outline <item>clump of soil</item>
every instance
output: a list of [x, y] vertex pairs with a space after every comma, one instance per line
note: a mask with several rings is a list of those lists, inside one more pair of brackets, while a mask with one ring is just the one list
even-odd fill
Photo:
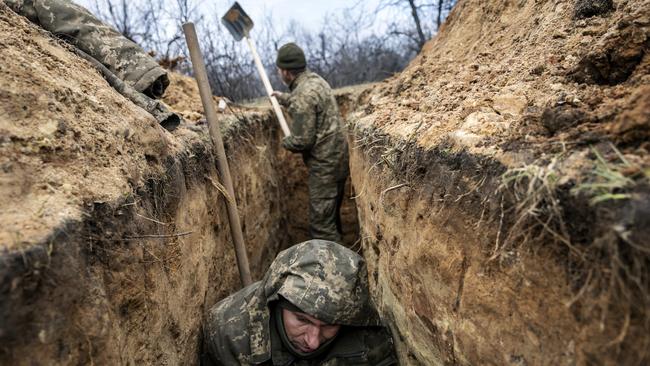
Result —
[[[171, 107], [174, 111], [182, 116], [186, 121], [195, 123], [204, 124], [206, 123], [198, 87], [194, 78], [174, 72], [169, 72], [170, 84], [165, 93], [163, 101]], [[246, 107], [229, 103], [227, 108], [223, 111], [218, 109], [219, 102], [222, 98], [214, 95], [213, 100], [215, 109], [221, 114], [230, 115], [247, 111], [251, 112], [268, 113], [265, 109]]]
[[577, 0], [575, 6], [574, 13], [574, 17], [578, 19], [591, 17], [604, 14], [614, 9], [614, 4], [612, 0]]

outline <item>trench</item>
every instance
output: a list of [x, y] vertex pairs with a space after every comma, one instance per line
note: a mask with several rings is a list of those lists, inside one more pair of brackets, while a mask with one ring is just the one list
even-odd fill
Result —
[[[14, 119], [0, 126], [0, 191], [3, 195], [0, 238], [0, 365], [197, 365], [202, 321], [207, 309], [240, 287], [224, 203], [207, 132], [181, 128], [171, 136], [157, 129], [148, 115], [127, 103], [95, 73], [45, 34], [0, 6], [3, 51], [0, 55], [0, 119], [9, 114]], [[479, 149], [460, 148], [442, 132], [424, 148], [419, 143], [410, 120], [386, 103], [398, 103], [419, 121], [426, 103], [401, 100], [400, 92], [423, 89], [418, 77], [429, 67], [421, 57], [408, 71], [368, 93], [364, 86], [337, 92], [337, 100], [347, 123], [351, 176], [343, 206], [344, 244], [363, 254], [367, 262], [371, 295], [386, 325], [391, 329], [401, 365], [639, 365], [648, 364], [648, 324], [643, 292], [613, 293], [585, 286], [591, 275], [576, 266], [566, 245], [558, 245], [544, 230], [523, 230], [535, 240], [515, 244], [517, 237], [517, 192], [503, 191], [503, 173], [514, 167], [521, 157], [513, 154], [508, 164]], [[259, 279], [279, 251], [308, 238], [306, 170], [300, 157], [280, 148], [280, 134], [269, 110], [246, 108], [222, 117], [224, 139], [254, 279]], [[647, 257], [623, 245], [618, 235], [648, 239], [648, 186], [639, 187], [633, 199], [592, 208], [586, 198], [570, 194], [572, 181], [557, 187], [560, 215], [572, 242], [596, 255], [581, 264], [592, 267], [612, 264], [607, 248], [621, 249], [618, 262], [638, 258], [640, 271], [647, 269]], [[201, 118], [198, 96], [180, 96], [189, 117]], [[585, 146], [571, 150], [576, 161], [588, 152]], [[607, 267], [601, 280], [616, 279]], [[643, 117], [646, 103], [635, 109]], [[177, 78], [172, 85], [192, 83]]]
[[[18, 252], [3, 253], [0, 271], [0, 292], [3, 296], [0, 306], [0, 363], [7, 364], [197, 364], [201, 322], [206, 311], [219, 300], [240, 288], [225, 206], [210, 144], [205, 135], [202, 141], [195, 141], [180, 154], [169, 156], [162, 162], [162, 173], [147, 178], [146, 183], [118, 200], [86, 202], [84, 220], [72, 220], [53, 230], [47, 238]], [[288, 153], [279, 145], [280, 135], [269, 113], [246, 113], [222, 122], [229, 127], [224, 131], [224, 141], [234, 182], [244, 235], [254, 280], [259, 280], [277, 253], [294, 244], [308, 239], [307, 171], [300, 156]], [[353, 246], [357, 242], [358, 230], [354, 202], [347, 198], [342, 207], [343, 245]], [[349, 182], [345, 194], [353, 196]]]
[[[611, 334], [599, 332], [591, 319], [581, 320], [574, 310], [562, 305], [572, 298], [565, 265], [551, 249], [541, 247], [533, 251], [512, 251], [505, 261], [492, 261], [494, 247], [514, 219], [503, 211], [514, 198], [498, 194], [501, 176], [507, 168], [492, 158], [444, 148], [424, 149], [412, 141], [386, 134], [370, 125], [361, 125], [348, 115], [364, 102], [363, 87], [336, 95], [342, 114], [346, 117], [351, 171], [342, 212], [345, 245], [366, 256], [372, 297], [386, 324], [391, 329], [401, 365], [543, 364], [578, 363], [600, 352], [591, 340], [598, 335], [606, 341]], [[205, 133], [200, 140], [189, 139], [186, 148], [160, 162], [162, 170], [116, 201], [85, 201], [83, 220], [71, 220], [53, 230], [47, 238], [20, 251], [2, 253], [0, 272], [0, 363], [9, 365], [132, 364], [198, 364], [201, 324], [207, 309], [240, 287], [223, 198], [208, 137]], [[306, 170], [300, 156], [286, 152], [279, 146], [280, 134], [269, 111], [257, 111], [223, 117], [225, 145], [229, 161], [254, 280], [259, 280], [278, 251], [308, 238]], [[567, 206], [580, 206], [580, 202], [566, 202]]]

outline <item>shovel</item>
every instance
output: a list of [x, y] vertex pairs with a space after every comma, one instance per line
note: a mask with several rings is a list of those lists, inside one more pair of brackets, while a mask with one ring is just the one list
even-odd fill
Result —
[[289, 136], [291, 134], [277, 99], [272, 95], [273, 89], [253, 42], [249, 36], [250, 32], [254, 25], [253, 21], [245, 12], [237, 1], [222, 18], [222, 22], [237, 41], [246, 40], [253, 56], [257, 68], [271, 102], [276, 115], [280, 124], [282, 130], [285, 136]]

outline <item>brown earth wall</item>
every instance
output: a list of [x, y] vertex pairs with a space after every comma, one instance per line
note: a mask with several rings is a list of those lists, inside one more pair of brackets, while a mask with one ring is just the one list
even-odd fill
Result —
[[[517, 219], [512, 209], [516, 198], [502, 188], [502, 175], [508, 168], [489, 158], [440, 146], [432, 149], [424, 149], [411, 142], [387, 135], [372, 128], [352, 124], [350, 129], [351, 173], [358, 213], [363, 253], [368, 261], [371, 292], [384, 320], [393, 330], [401, 363], [407, 365], [597, 365], [643, 364], [648, 359], [644, 349], [647, 342], [642, 321], [637, 319], [627, 324], [620, 306], [605, 318], [585, 317], [581, 312], [580, 301], [590, 302], [589, 295], [580, 297], [569, 274], [572, 269], [567, 253], [542, 240], [497, 251]], [[589, 217], [592, 235], [608, 225], [602, 217], [589, 216], [591, 207], [569, 197], [563, 205], [574, 219]], [[631, 335], [616, 342], [622, 328]], [[573, 225], [570, 231], [578, 243], [579, 233]]]
[[[144, 186], [118, 200], [109, 202], [98, 201], [85, 203], [83, 220], [70, 222], [58, 228], [42, 243], [35, 243], [19, 251], [3, 253], [0, 271], [0, 289], [3, 297], [0, 309], [1, 364], [13, 365], [56, 364], [194, 364], [197, 360], [201, 322], [205, 310], [240, 286], [231, 241], [224, 201], [220, 193], [214, 159], [206, 144], [195, 144], [182, 155], [170, 157], [164, 162], [164, 174], [150, 177]], [[226, 137], [237, 197], [254, 278], [258, 279], [282, 245], [287, 245], [288, 235], [282, 197], [287, 195], [278, 168], [279, 145], [270, 143], [276, 132], [258, 116], [249, 119], [246, 133], [232, 130]]]

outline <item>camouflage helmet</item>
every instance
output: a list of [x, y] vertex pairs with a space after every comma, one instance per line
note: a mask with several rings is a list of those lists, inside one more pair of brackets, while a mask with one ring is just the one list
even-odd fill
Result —
[[370, 299], [368, 289], [366, 265], [364, 259], [356, 253], [336, 243], [323, 240], [311, 240], [294, 246], [280, 253], [274, 261], [257, 289], [257, 296], [252, 297], [248, 305], [250, 343], [253, 360], [263, 360], [270, 348], [268, 333], [268, 326], [270, 318], [269, 304], [283, 297], [306, 313], [326, 323], [351, 326], [380, 326], [380, 319]]

